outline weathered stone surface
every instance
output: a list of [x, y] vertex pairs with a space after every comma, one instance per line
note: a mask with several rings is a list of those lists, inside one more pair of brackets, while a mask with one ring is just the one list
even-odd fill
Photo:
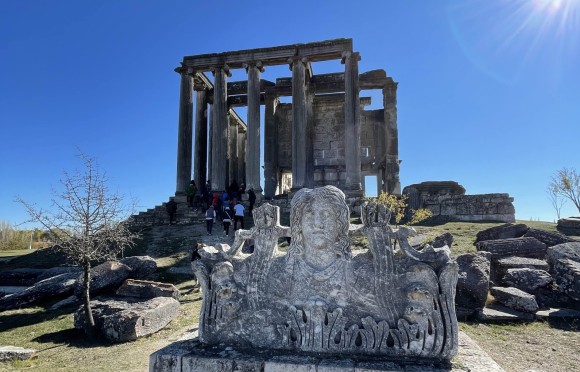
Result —
[[[348, 243], [349, 213], [344, 194], [335, 187], [328, 186], [318, 189], [300, 189], [293, 197], [289, 228], [278, 225], [279, 213], [276, 207], [265, 204], [253, 210], [255, 226], [250, 230], [238, 230], [232, 248], [224, 244], [198, 250], [200, 257], [191, 263], [202, 289], [203, 297], [199, 324], [200, 340], [207, 345], [225, 344], [256, 349], [286, 350], [348, 357], [358, 355], [404, 356], [408, 361], [425, 359], [448, 361], [457, 351], [457, 325], [455, 311], [455, 293], [457, 281], [457, 264], [451, 260], [449, 249], [429, 246], [422, 250], [415, 250], [407, 240], [415, 231], [403, 226], [394, 231], [388, 224], [389, 217], [385, 207], [372, 203], [361, 206], [362, 229], [369, 242], [369, 248], [352, 252]], [[292, 239], [287, 253], [277, 251], [278, 240], [289, 235]], [[239, 253], [245, 241], [254, 240], [254, 252], [250, 255]], [[395, 254], [390, 241], [395, 234], [401, 248]]]
[[39, 282], [35, 285], [17, 293], [0, 298], [0, 311], [12, 309], [34, 305], [47, 300], [66, 296], [72, 293], [77, 284], [78, 275], [74, 273], [69, 274], [62, 274]]
[[507, 223], [502, 225], [497, 226], [487, 229], [481, 231], [476, 234], [476, 244], [482, 241], [502, 239], [517, 238], [522, 237], [528, 230], [528, 226], [524, 224]]
[[156, 262], [152, 257], [146, 256], [133, 256], [127, 257], [118, 261], [121, 263], [128, 266], [131, 270], [130, 277], [134, 279], [144, 279], [155, 272], [157, 270], [157, 266]]
[[535, 313], [538, 318], [575, 318], [580, 319], [580, 311], [572, 309], [560, 308], [550, 308], [546, 310], [540, 310]]
[[484, 307], [487, 299], [489, 286], [490, 265], [489, 254], [485, 252], [480, 252], [476, 254], [469, 253], [458, 256], [456, 259], [458, 266], [458, 277], [456, 299], [456, 306], [460, 307], [463, 315], [469, 316], [473, 314]]
[[512, 287], [492, 287], [490, 290], [491, 293], [498, 302], [508, 307], [518, 311], [529, 312], [536, 312], [539, 308], [534, 296], [527, 293], [516, 288]]
[[580, 218], [576, 217], [570, 217], [568, 218], [563, 218], [558, 220], [557, 225], [557, 229], [562, 232], [569, 235], [573, 235], [580, 236]]
[[[128, 278], [131, 273], [131, 270], [128, 266], [116, 261], [107, 261], [91, 269], [91, 274], [90, 292], [92, 296], [109, 291], [114, 291], [122, 284], [124, 280]], [[76, 290], [76, 294], [80, 296], [81, 290], [81, 285]]]
[[541, 258], [545, 257], [547, 248], [545, 244], [534, 238], [516, 238], [482, 241], [476, 244], [477, 251], [486, 251], [491, 253], [493, 259], [498, 259], [513, 256], [535, 258]]
[[[133, 341], [140, 337], [154, 333], [165, 327], [172, 320], [179, 314], [179, 302], [171, 297], [159, 297], [144, 301], [134, 298], [126, 297], [122, 299], [102, 297], [91, 301], [96, 329], [106, 338], [114, 342], [120, 342]], [[84, 329], [86, 322], [84, 309], [82, 306], [75, 312], [74, 319], [74, 326], [78, 329]]]
[[580, 242], [571, 242], [569, 243], [565, 243], [553, 246], [547, 249], [547, 254], [548, 262], [552, 268], [556, 260], [563, 259], [569, 259], [580, 263]]
[[31, 349], [26, 349], [21, 347], [11, 346], [0, 346], [0, 362], [5, 362], [17, 360], [25, 360], [30, 359], [36, 357], [37, 350]]
[[173, 284], [148, 281], [131, 279], [128, 279], [117, 289], [116, 294], [120, 296], [136, 297], [138, 298], [149, 299], [157, 297], [170, 297], [179, 300], [179, 291]]
[[37, 278], [43, 271], [42, 269], [22, 268], [12, 270], [4, 271], [0, 271], [0, 286], [31, 286], [35, 284], [37, 280]]
[[556, 282], [560, 290], [561, 291], [575, 300], [580, 301], [580, 263], [569, 259], [559, 259], [553, 262], [553, 267], [555, 274]]
[[[202, 345], [192, 334], [150, 355], [149, 370], [153, 372], [173, 372], [192, 371], [215, 372], [237, 372], [246, 371], [250, 372], [280, 370], [293, 372], [307, 370], [312, 372], [321, 371], [358, 372], [454, 372], [476, 371], [497, 372], [504, 371], [470, 337], [463, 332], [459, 332], [458, 338], [459, 350], [452, 366], [447, 363], [434, 364], [430, 363], [413, 364], [408, 361], [390, 361], [380, 357], [376, 358], [370, 357], [363, 360], [348, 359], [341, 363], [340, 357], [327, 359], [323, 356], [300, 356], [290, 352], [283, 352], [261, 351], [257, 349], [239, 349], [235, 347]], [[195, 366], [204, 368], [191, 369]]]
[[533, 294], [538, 288], [547, 286], [552, 282], [552, 278], [548, 272], [543, 270], [536, 270], [525, 268], [520, 268], [516, 269], [508, 269], [506, 274], [503, 279], [503, 283], [521, 290], [525, 292]]
[[453, 236], [452, 234], [447, 232], [434, 238], [431, 244], [434, 248], [440, 248], [446, 245], [449, 247], [452, 247], [453, 241]]
[[496, 283], [501, 284], [502, 279], [507, 273], [508, 269], [520, 269], [525, 268], [535, 270], [540, 270], [549, 271], [549, 266], [547, 261], [539, 259], [520, 257], [512, 256], [514, 257], [508, 257], [495, 260], [492, 260], [491, 280]]
[[53, 310], [54, 310], [70, 305], [75, 304], [80, 302], [80, 300], [77, 296], [73, 295], [66, 298], [54, 304], [48, 309]]
[[580, 301], [574, 299], [562, 292], [554, 281], [552, 284], [546, 287], [542, 287], [537, 289], [534, 293], [537, 302], [540, 308], [567, 308], [576, 309], [580, 310]]
[[535, 315], [531, 313], [523, 312], [515, 310], [511, 308], [499, 305], [487, 305], [483, 310], [478, 312], [477, 319], [483, 322], [502, 322], [507, 321], [511, 322], [516, 321], [532, 321], [535, 319]]
[[574, 242], [575, 240], [564, 235], [559, 233], [546, 231], [541, 229], [529, 228], [527, 232], [522, 236], [527, 237], [531, 237], [535, 238], [544, 243], [549, 247], [556, 245], [570, 242]]

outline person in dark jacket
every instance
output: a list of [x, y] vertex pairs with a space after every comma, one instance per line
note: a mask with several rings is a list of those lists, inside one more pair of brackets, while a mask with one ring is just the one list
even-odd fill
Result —
[[251, 187], [248, 192], [249, 202], [249, 212], [252, 212], [256, 199], [256, 195], [253, 189]]
[[175, 216], [177, 209], [177, 203], [172, 199], [171, 199], [166, 203], [165, 207], [167, 212], [169, 216], [170, 222], [168, 223], [173, 224], [175, 221]]

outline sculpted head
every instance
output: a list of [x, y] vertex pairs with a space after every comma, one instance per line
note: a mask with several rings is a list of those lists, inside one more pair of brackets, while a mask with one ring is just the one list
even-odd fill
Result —
[[327, 254], [331, 251], [336, 258], [350, 259], [351, 255], [350, 246], [348, 238], [349, 220], [349, 211], [343, 192], [332, 185], [313, 189], [302, 189], [296, 193], [291, 203], [291, 243], [289, 249], [289, 255], [304, 255], [307, 250], [311, 254]]

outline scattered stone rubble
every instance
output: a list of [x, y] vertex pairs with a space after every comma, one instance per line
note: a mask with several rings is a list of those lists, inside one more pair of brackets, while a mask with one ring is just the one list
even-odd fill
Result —
[[[179, 291], [171, 284], [139, 280], [154, 273], [157, 268], [155, 260], [147, 256], [126, 257], [119, 261], [107, 261], [91, 269], [91, 296], [100, 296], [92, 299], [91, 304], [93, 308], [95, 322], [100, 334], [114, 342], [131, 341], [143, 336], [156, 332], [164, 327], [179, 314]], [[19, 284], [28, 283], [30, 287], [16, 293], [0, 297], [0, 311], [38, 305], [48, 300], [63, 299], [49, 308], [53, 309], [72, 304], [80, 304], [80, 286], [82, 275], [76, 268], [55, 268], [46, 270], [34, 269], [20, 269], [3, 273], [0, 277], [4, 284]], [[75, 328], [84, 329], [85, 319], [84, 309], [82, 305], [75, 314]]]
[[[476, 242], [477, 254], [466, 254], [458, 256], [459, 276], [456, 301], [457, 312], [459, 319], [476, 317], [483, 321], [505, 321], [522, 320], [529, 321], [539, 317], [562, 316], [577, 316], [580, 309], [580, 242], [562, 234], [528, 227], [524, 224], [515, 224], [509, 223], [478, 232]], [[488, 289], [491, 295], [488, 299]], [[495, 302], [490, 303], [492, 297]]]

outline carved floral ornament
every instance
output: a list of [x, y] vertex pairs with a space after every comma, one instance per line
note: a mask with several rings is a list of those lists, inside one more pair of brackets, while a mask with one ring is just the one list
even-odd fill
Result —
[[[209, 344], [223, 343], [245, 347], [337, 354], [360, 354], [412, 359], [450, 360], [457, 351], [457, 323], [454, 305], [457, 265], [450, 259], [448, 247], [436, 249], [429, 246], [418, 252], [407, 241], [413, 230], [402, 226], [395, 230], [388, 224], [390, 212], [383, 206], [368, 202], [361, 207], [362, 230], [368, 239], [368, 248], [352, 252], [348, 235], [350, 214], [343, 192], [332, 185], [314, 189], [303, 189], [297, 192], [291, 202], [290, 228], [279, 225], [279, 208], [268, 204], [252, 210], [255, 226], [249, 230], [238, 230], [233, 245], [222, 244], [214, 247], [207, 246], [199, 251], [201, 258], [192, 262], [192, 267], [202, 287], [203, 297], [199, 328], [200, 341]], [[287, 253], [278, 250], [278, 239], [290, 237], [291, 241]], [[250, 240], [254, 241], [254, 252], [248, 255], [241, 252], [243, 243]], [[391, 243], [398, 240], [396, 247]]]

